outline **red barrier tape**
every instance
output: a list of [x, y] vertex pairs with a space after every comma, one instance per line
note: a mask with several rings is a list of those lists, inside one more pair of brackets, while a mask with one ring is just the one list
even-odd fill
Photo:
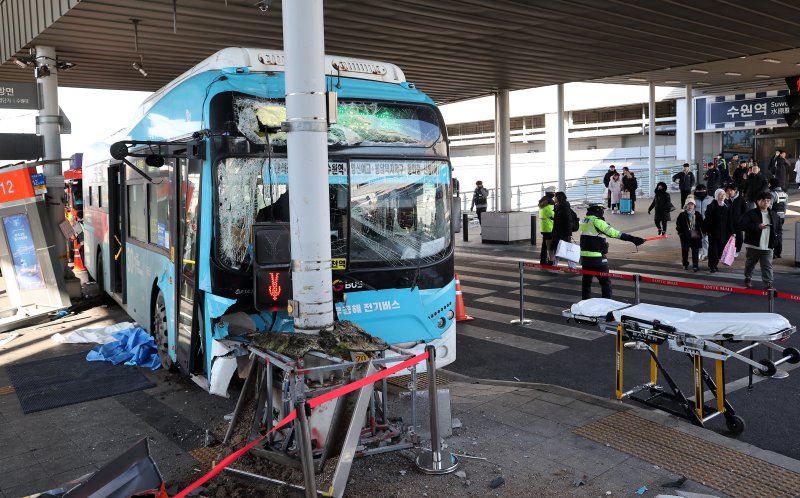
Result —
[[[308, 403], [312, 409], [320, 405], [361, 388], [418, 363], [428, 358], [428, 351], [408, 359], [396, 365], [359, 380], [336, 389], [321, 396], [310, 399]], [[208, 472], [175, 496], [174, 498], [184, 498], [191, 492], [215, 476], [226, 467], [235, 461], [265, 439], [268, 435], [292, 421], [297, 417], [296, 410], [293, 409], [288, 415], [274, 426], [270, 431], [228, 456]]]
[[[736, 293], [760, 296], [767, 296], [768, 292], [765, 290], [749, 289], [745, 288], [712, 284], [704, 284], [642, 276], [640, 276], [640, 282], [679, 287], [730, 293]], [[539, 268], [544, 270], [557, 271], [567, 273], [582, 274], [596, 276], [602, 276], [627, 280], [634, 280], [634, 274], [610, 272], [602, 272], [557, 266], [545, 265], [539, 263], [523, 262], [523, 267], [528, 268]], [[795, 301], [800, 301], [800, 295], [776, 292], [774, 297]]]
[[643, 239], [646, 241], [653, 241], [663, 239], [665, 239], [669, 236], [663, 235], [659, 236], [655, 236]]

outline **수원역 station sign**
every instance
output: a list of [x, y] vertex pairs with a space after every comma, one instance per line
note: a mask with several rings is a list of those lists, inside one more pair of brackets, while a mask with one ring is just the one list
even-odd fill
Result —
[[782, 120], [784, 114], [788, 112], [788, 108], [782, 95], [768, 97], [707, 103], [707, 117], [706, 124], [715, 124], [780, 119]]
[[0, 81], [0, 109], [40, 109], [40, 104], [38, 85], [34, 83], [5, 82]]

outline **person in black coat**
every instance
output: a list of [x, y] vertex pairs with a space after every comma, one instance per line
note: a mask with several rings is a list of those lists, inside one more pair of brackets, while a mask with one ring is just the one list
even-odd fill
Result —
[[706, 181], [706, 185], [709, 192], [715, 192], [717, 188], [719, 188], [721, 184], [721, 176], [720, 172], [715, 163], [710, 163], [704, 177]]
[[733, 171], [732, 180], [736, 185], [740, 194], [743, 196], [745, 191], [746, 182], [748, 175], [749, 167], [746, 162], [741, 162], [737, 168]]
[[659, 236], [666, 235], [667, 227], [667, 222], [671, 220], [670, 213], [674, 208], [665, 182], [658, 182], [655, 190], [655, 194], [652, 202], [648, 209], [648, 214], [655, 210], [654, 220]]
[[760, 167], [755, 163], [752, 167], [745, 184], [745, 190], [744, 195], [747, 202], [747, 209], [754, 209], [756, 201], [760, 193], [768, 191], [768, 181], [764, 176], [760, 174]]
[[[617, 173], [614, 164], [610, 165], [608, 170], [605, 174], [603, 179], [603, 183], [606, 189], [608, 189], [610, 180], [613, 175]], [[611, 209], [611, 196], [609, 191], [608, 201], [607, 206]]]
[[762, 279], [765, 289], [773, 289], [773, 269], [772, 264], [774, 247], [777, 243], [777, 235], [776, 228], [780, 222], [778, 214], [770, 208], [772, 196], [769, 192], [762, 192], [757, 199], [757, 207], [746, 212], [740, 223], [744, 231], [744, 242], [746, 249], [746, 260], [744, 272], [744, 287], [751, 287], [751, 278], [756, 263], [760, 264], [762, 275]]
[[[556, 250], [560, 241], [570, 242], [572, 238], [572, 229], [571, 206], [564, 192], [556, 192], [554, 200], [555, 201], [554, 214], [552, 237], [553, 250]], [[570, 267], [574, 267], [576, 263], [568, 262]]]
[[743, 195], [740, 194], [738, 188], [735, 184], [728, 184], [725, 189], [728, 200], [726, 201], [731, 208], [731, 212], [733, 219], [735, 231], [735, 240], [737, 255], [741, 250], [743, 239], [743, 234], [739, 224], [742, 216], [748, 210]]
[[683, 170], [672, 177], [672, 181], [678, 183], [681, 194], [681, 206], [685, 205], [686, 199], [690, 194], [695, 183], [695, 179], [694, 174], [690, 171], [690, 167], [689, 163], [683, 163]]
[[682, 261], [684, 269], [688, 270], [689, 261], [688, 256], [691, 250], [693, 269], [696, 273], [699, 269], [698, 262], [698, 255], [700, 248], [701, 250], [704, 231], [703, 226], [703, 217], [695, 208], [694, 198], [689, 196], [681, 212], [678, 216], [676, 222], [676, 230], [680, 238], [681, 246]]
[[631, 214], [635, 214], [636, 191], [638, 188], [638, 182], [633, 172], [628, 169], [627, 167], [623, 167], [623, 175], [622, 179], [623, 187], [630, 195], [631, 205]]
[[735, 231], [731, 209], [725, 202], [726, 198], [725, 192], [721, 189], [716, 189], [714, 199], [705, 210], [704, 225], [705, 232], [708, 236], [708, 258], [709, 270], [712, 274], [718, 271], [718, 264], [725, 246], [730, 237]]

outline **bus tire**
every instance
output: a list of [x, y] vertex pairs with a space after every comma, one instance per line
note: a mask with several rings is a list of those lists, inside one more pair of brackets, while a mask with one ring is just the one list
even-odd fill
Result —
[[153, 306], [151, 330], [151, 334], [157, 347], [157, 352], [163, 369], [167, 371], [174, 372], [178, 368], [169, 355], [168, 319], [163, 291], [159, 290]]

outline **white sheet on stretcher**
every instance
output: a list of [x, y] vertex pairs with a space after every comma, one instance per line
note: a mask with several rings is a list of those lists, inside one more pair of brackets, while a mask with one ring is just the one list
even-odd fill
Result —
[[598, 318], [603, 318], [611, 311], [615, 321], [619, 321], [623, 315], [633, 318], [649, 321], [657, 320], [666, 325], [672, 326], [681, 334], [708, 339], [714, 339], [766, 337], [791, 327], [790, 322], [781, 315], [773, 313], [698, 313], [683, 309], [647, 304], [632, 305], [608, 299], [596, 298], [581, 301], [571, 306], [572, 314]]

